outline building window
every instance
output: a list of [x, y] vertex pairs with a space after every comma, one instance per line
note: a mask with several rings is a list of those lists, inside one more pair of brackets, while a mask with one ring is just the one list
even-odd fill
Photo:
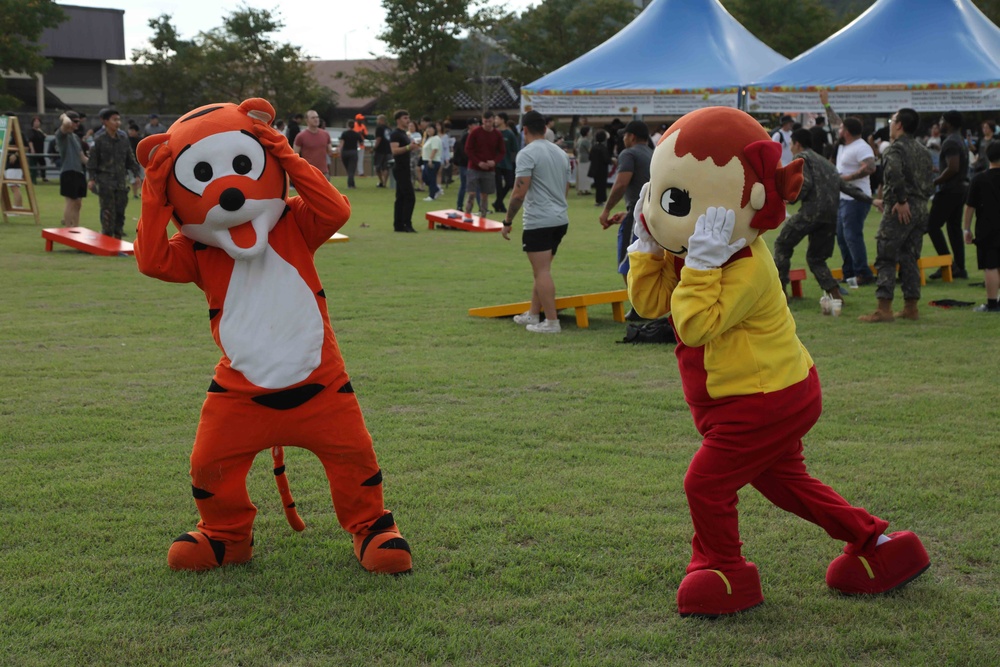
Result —
[[53, 65], [44, 75], [46, 85], [50, 87], [61, 87], [94, 88], [99, 89], [103, 88], [103, 79], [102, 74], [103, 62], [91, 60], [54, 59]]

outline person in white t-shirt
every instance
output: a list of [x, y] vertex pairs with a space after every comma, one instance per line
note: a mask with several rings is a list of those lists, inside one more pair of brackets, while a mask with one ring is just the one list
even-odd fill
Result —
[[782, 146], [781, 166], [787, 166], [793, 158], [793, 154], [791, 150], [791, 137], [794, 121], [792, 117], [788, 115], [783, 115], [780, 120], [781, 127], [772, 134], [771, 139]]

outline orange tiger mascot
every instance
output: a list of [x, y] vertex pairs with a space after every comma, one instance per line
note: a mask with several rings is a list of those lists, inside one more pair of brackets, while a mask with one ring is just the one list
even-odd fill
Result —
[[[399, 574], [411, 570], [410, 548], [383, 504], [382, 475], [330, 323], [324, 293], [312, 256], [350, 217], [350, 203], [311, 165], [293, 152], [284, 136], [269, 126], [276, 113], [264, 99], [248, 99], [239, 105], [226, 103], [203, 106], [184, 115], [166, 133], [148, 136], [137, 147], [138, 159], [146, 169], [141, 215], [133, 250], [141, 273], [169, 282], [194, 283], [206, 293], [212, 334], [222, 353], [204, 403], [191, 457], [193, 495], [201, 518], [196, 531], [183, 534], [169, 548], [168, 565], [176, 570], [203, 570], [250, 561], [253, 551], [253, 524], [256, 512], [246, 489], [246, 477], [257, 453], [270, 448], [275, 461], [275, 473], [289, 523], [297, 530], [305, 528], [295, 511], [284, 473], [281, 446], [299, 446], [314, 452], [324, 465], [339, 523], [353, 536], [355, 555], [367, 571]], [[299, 196], [288, 197], [288, 177], [293, 181]], [[166, 230], [172, 219], [180, 231], [167, 238]]]

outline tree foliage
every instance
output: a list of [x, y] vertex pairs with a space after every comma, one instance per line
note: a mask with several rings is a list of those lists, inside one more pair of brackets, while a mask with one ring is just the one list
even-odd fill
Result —
[[484, 23], [491, 14], [482, 8], [480, 0], [381, 0], [387, 16], [385, 29], [378, 35], [396, 61], [394, 67], [378, 60], [373, 67], [360, 69], [349, 81], [354, 95], [379, 98], [381, 108], [406, 107], [414, 114], [428, 113], [441, 118], [452, 111], [455, 95], [466, 89], [466, 74], [455, 66], [462, 45], [461, 36]]
[[269, 36], [282, 28], [284, 23], [268, 10], [242, 7], [223, 19], [223, 25], [210, 31], [200, 33], [192, 40], [182, 40], [171, 21], [171, 16], [165, 14], [148, 22], [154, 34], [147, 47], [133, 51], [134, 69], [122, 76], [122, 90], [128, 99], [124, 105], [131, 110], [182, 113], [192, 108], [213, 102], [226, 101], [238, 102], [251, 97], [262, 97], [271, 102], [280, 116], [314, 107], [332, 107], [331, 91], [317, 85], [307, 58], [299, 47], [286, 43], [278, 43]]
[[[818, 0], [722, 0], [723, 5], [743, 26], [770, 47], [785, 57], [793, 58], [823, 41], [847, 22], [836, 15], [833, 10]], [[848, 20], [852, 20], [857, 15], [851, 15]]]
[[498, 42], [504, 45], [512, 59], [507, 75], [522, 84], [528, 83], [568, 63], [609, 39], [635, 18], [639, 10], [631, 0], [545, 0], [539, 4], [530, 7], [506, 23], [499, 24], [493, 33]]
[[[56, 27], [65, 20], [66, 16], [53, 0], [0, 0], [0, 70], [6, 72], [32, 74], [45, 71], [52, 63], [42, 56], [39, 40], [44, 29]], [[13, 108], [21, 105], [22, 101], [4, 93], [4, 83], [0, 77], [0, 106]]]

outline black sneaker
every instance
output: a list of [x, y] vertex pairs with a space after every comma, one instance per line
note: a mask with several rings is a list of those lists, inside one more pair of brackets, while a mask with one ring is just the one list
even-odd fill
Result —
[[938, 269], [926, 277], [930, 280], [937, 280], [942, 278], [942, 269]]
[[952, 273], [953, 279], [968, 279], [968, 274], [966, 270], [957, 269], [953, 269]]

